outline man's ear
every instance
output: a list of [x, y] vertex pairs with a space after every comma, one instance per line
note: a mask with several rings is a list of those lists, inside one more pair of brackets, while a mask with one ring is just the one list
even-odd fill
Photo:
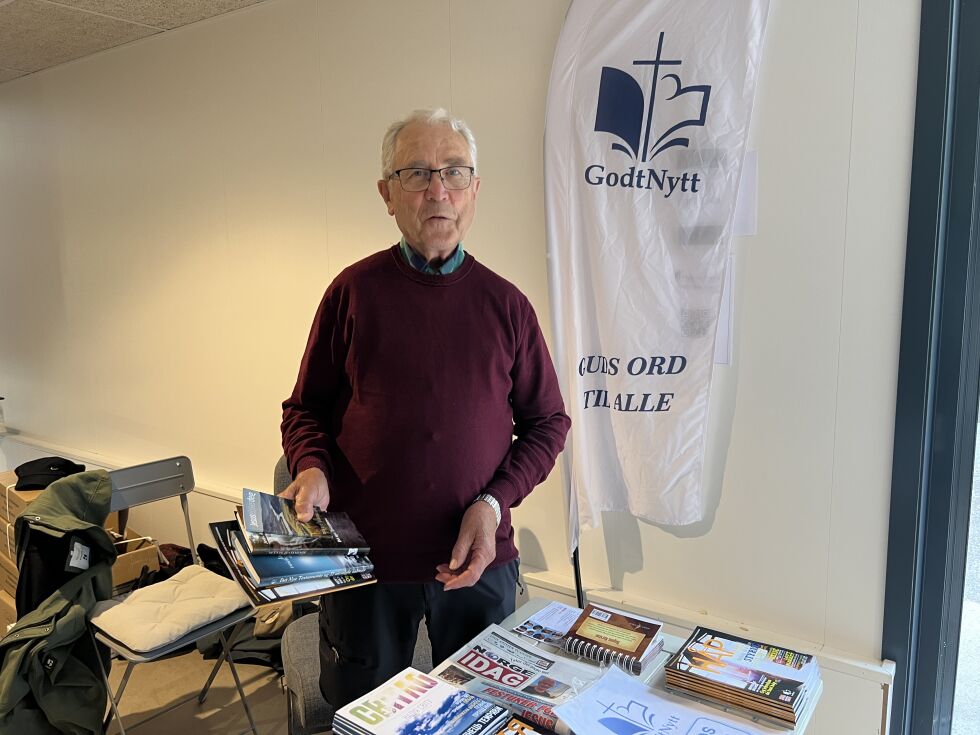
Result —
[[388, 214], [392, 216], [394, 215], [394, 208], [391, 200], [388, 180], [379, 180], [377, 183], [378, 192], [384, 201], [387, 207]]

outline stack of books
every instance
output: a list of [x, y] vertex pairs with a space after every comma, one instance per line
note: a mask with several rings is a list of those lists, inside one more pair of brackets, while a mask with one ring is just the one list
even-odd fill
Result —
[[244, 488], [242, 506], [236, 511], [236, 520], [211, 523], [210, 527], [219, 553], [232, 575], [255, 606], [329, 593], [374, 582], [373, 565], [368, 556], [370, 550], [362, 536], [345, 513], [326, 512], [315, 509], [313, 518], [307, 522], [298, 521], [292, 500]]
[[589, 603], [563, 637], [562, 647], [567, 652], [590, 660], [601, 665], [615, 664], [635, 675], [642, 675], [659, 652], [663, 649], [662, 623], [653, 619]]
[[811, 655], [705, 628], [698, 626], [684, 645], [665, 665], [666, 686], [669, 691], [690, 696], [776, 725], [792, 728], [809, 718], [822, 686], [818, 664]]

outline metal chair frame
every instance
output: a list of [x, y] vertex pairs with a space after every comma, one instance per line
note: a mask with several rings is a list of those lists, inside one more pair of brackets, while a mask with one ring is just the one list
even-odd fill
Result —
[[[109, 694], [109, 709], [103, 723], [103, 729], [107, 729], [114, 716], [122, 735], [126, 733], [119, 710], [119, 703], [135, 666], [165, 658], [202, 638], [217, 633], [222, 645], [222, 653], [216, 661], [204, 686], [199, 693], [182, 699], [130, 726], [131, 730], [197, 698], [199, 704], [203, 703], [222, 664], [227, 660], [250, 727], [242, 732], [258, 734], [230, 649], [247, 621], [255, 613], [251, 606], [246, 606], [218, 620], [194, 630], [177, 640], [147, 652], [137, 652], [117, 641], [93, 625], [88, 626], [93, 641], [107, 646], [114, 654], [127, 661], [127, 666], [117, 691], [113, 693], [101, 656], [97, 656], [102, 675]], [[124, 530], [124, 515], [128, 508], [174, 497], [179, 497], [185, 521], [187, 536], [195, 565], [200, 563], [193, 537], [187, 497], [195, 486], [191, 461], [184, 455], [109, 472], [113, 487], [109, 511], [120, 511], [120, 531]]]

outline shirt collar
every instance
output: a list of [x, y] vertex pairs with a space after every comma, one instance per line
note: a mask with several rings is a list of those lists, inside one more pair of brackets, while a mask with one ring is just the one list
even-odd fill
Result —
[[400, 242], [401, 252], [407, 263], [420, 272], [430, 275], [448, 275], [454, 272], [464, 262], [465, 254], [462, 242], [458, 243], [452, 254], [439, 267], [433, 267], [423, 257], [409, 245], [403, 236]]

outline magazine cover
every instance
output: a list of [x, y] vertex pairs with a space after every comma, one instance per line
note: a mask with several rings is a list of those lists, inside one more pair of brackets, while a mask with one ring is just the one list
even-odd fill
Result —
[[533, 726], [517, 717], [511, 717], [502, 730], [497, 735], [544, 735], [544, 731]]
[[299, 521], [292, 500], [245, 488], [243, 492], [242, 514], [240, 518], [244, 535], [250, 551], [253, 555], [302, 553], [364, 555], [371, 553], [367, 543], [346, 513], [321, 511], [315, 508], [313, 517], [307, 522]]
[[698, 627], [682, 648], [666, 665], [666, 670], [686, 674], [757, 694], [794, 708], [803, 695], [805, 686], [818, 675], [816, 663], [812, 656], [704, 628]]
[[496, 625], [491, 625], [438, 667], [431, 673], [444, 681], [480, 697], [488, 699], [507, 707], [519, 717], [531, 723], [560, 732], [568, 732], [554, 713], [554, 707], [568, 701], [600, 675], [599, 669], [592, 665], [547, 653]]
[[475, 696], [412, 668], [408, 668], [379, 687], [336, 712], [333, 725], [334, 732], [343, 735], [496, 735], [510, 719], [510, 714], [505, 708]]

